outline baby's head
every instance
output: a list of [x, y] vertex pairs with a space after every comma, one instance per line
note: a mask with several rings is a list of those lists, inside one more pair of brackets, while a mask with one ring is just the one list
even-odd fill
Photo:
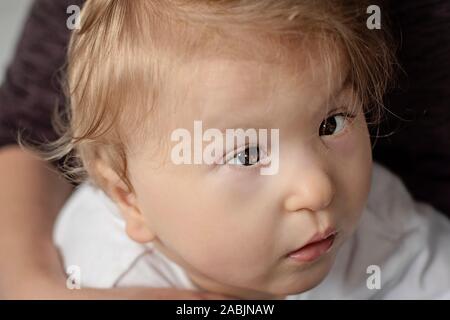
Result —
[[[57, 151], [62, 155], [75, 150], [80, 166], [71, 170], [77, 174], [83, 171], [116, 202], [126, 222], [127, 234], [140, 243], [152, 242], [160, 251], [184, 268], [198, 288], [244, 298], [274, 298], [305, 291], [319, 284], [331, 269], [338, 249], [355, 229], [369, 193], [372, 161], [368, 123], [375, 123], [380, 114], [382, 96], [391, 73], [392, 55], [383, 30], [370, 30], [366, 27], [367, 5], [361, 1], [245, 0], [92, 0], [87, 2], [81, 18], [82, 29], [73, 34], [69, 53], [68, 86], [71, 105], [70, 123]], [[180, 164], [173, 159], [175, 143], [173, 133], [183, 128], [192, 133], [192, 150], [183, 150], [183, 157], [189, 158], [206, 146], [193, 137], [194, 121], [201, 121], [202, 130], [217, 129], [215, 133], [238, 128], [279, 133], [266, 139], [219, 147], [214, 154], [220, 160], [213, 163]], [[279, 163], [275, 174], [263, 175], [260, 169], [276, 159]], [[327, 240], [299, 251], [314, 235], [327, 236]]]

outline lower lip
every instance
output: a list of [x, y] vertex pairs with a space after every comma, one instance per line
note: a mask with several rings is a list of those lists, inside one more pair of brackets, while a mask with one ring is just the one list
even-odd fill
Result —
[[290, 258], [296, 261], [303, 262], [307, 262], [314, 261], [329, 250], [333, 244], [335, 239], [335, 235], [332, 235], [327, 238], [323, 240], [307, 245], [296, 251], [289, 254], [289, 258]]

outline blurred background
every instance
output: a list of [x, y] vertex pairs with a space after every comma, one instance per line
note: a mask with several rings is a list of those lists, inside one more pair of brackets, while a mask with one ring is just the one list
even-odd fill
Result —
[[2, 0], [0, 3], [0, 82], [2, 81], [9, 61], [11, 59], [14, 52], [16, 42], [22, 29], [24, 20], [27, 16], [28, 10], [33, 0]]

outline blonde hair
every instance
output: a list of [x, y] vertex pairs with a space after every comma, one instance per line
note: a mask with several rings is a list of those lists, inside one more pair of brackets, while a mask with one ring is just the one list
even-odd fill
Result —
[[274, 39], [281, 39], [286, 43], [299, 43], [308, 38], [319, 42], [321, 58], [324, 64], [336, 60], [337, 52], [343, 52], [349, 64], [349, 80], [367, 112], [373, 115], [372, 120], [376, 123], [381, 114], [383, 97], [393, 70], [395, 59], [386, 25], [380, 30], [369, 30], [366, 26], [368, 2], [362, 1], [261, 0], [88, 0], [83, 8], [81, 17], [82, 29], [72, 33], [68, 56], [67, 80], [68, 110], [68, 122], [60, 125], [61, 138], [50, 145], [51, 150], [49, 159], [63, 158], [75, 150], [74, 159], [69, 160], [63, 169], [71, 179], [84, 180], [88, 174], [96, 181], [93, 163], [101, 156], [132, 190], [127, 171], [127, 158], [129, 139], [138, 134], [148, 114], [154, 112], [169, 80], [168, 74], [174, 64], [196, 56], [211, 54], [231, 55], [240, 51], [250, 57], [259, 50], [251, 50], [251, 46]]

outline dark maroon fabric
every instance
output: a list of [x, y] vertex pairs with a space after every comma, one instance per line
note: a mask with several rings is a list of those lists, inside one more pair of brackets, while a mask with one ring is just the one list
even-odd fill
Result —
[[374, 159], [390, 168], [400, 176], [416, 199], [430, 203], [450, 217], [450, 1], [428, 0], [402, 1], [396, 0], [391, 2], [391, 14], [394, 24], [394, 33], [399, 43], [399, 59], [404, 71], [400, 75], [399, 88], [387, 96], [386, 103], [388, 108], [399, 117], [391, 115], [382, 126], [382, 134], [394, 133], [390, 137], [378, 139], [375, 146]]
[[[374, 159], [399, 174], [416, 199], [428, 202], [450, 216], [450, 36], [450, 2], [441, 0], [427, 0], [405, 1], [396, 0], [391, 2], [389, 10], [394, 24], [394, 33], [401, 44], [399, 54], [399, 58], [405, 73], [400, 80], [400, 88], [391, 93], [387, 98], [387, 106], [397, 117], [391, 116], [381, 126], [380, 136], [394, 132], [391, 136], [377, 139], [374, 150]], [[69, 31], [66, 27], [66, 8], [72, 4], [81, 4], [83, 0], [36, 0], [25, 28], [14, 59], [7, 73], [5, 82], [0, 89], [0, 146], [15, 143], [18, 129], [25, 130], [25, 134], [34, 141], [52, 140], [56, 137], [51, 124], [51, 115], [56, 106], [62, 106], [64, 102], [59, 83], [58, 71], [64, 64]]]
[[72, 4], [80, 4], [84, 1], [76, 0], [36, 0], [33, 6], [17, 47], [15, 56], [7, 71], [6, 78], [0, 89], [0, 146], [3, 145], [16, 143], [18, 129], [30, 140], [37, 142], [42, 142], [46, 140], [53, 140], [56, 136], [51, 124], [51, 117], [56, 106], [63, 107], [64, 99], [60, 84], [59, 70], [63, 67], [69, 36], [69, 31], [66, 26], [66, 21], [69, 16], [66, 12], [68, 6]]

